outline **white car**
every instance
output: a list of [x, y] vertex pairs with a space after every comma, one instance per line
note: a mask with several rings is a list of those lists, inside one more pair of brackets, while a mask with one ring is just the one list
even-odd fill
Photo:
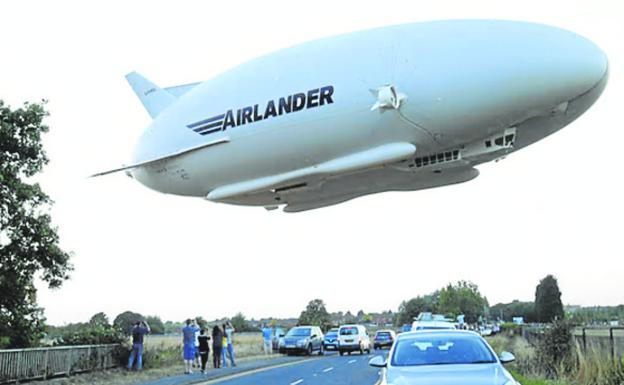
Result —
[[338, 336], [338, 351], [342, 356], [345, 352], [349, 354], [354, 351], [358, 351], [363, 355], [365, 350], [367, 354], [370, 354], [371, 348], [369, 336], [365, 327], [361, 325], [344, 325], [339, 327]]
[[450, 330], [428, 330], [430, 331], [406, 332], [398, 336], [387, 357], [377, 356], [370, 360], [369, 364], [374, 367], [386, 369], [381, 371], [380, 385], [397, 384], [444, 385], [453, 384], [469, 385], [474, 384], [509, 385], [519, 385], [502, 365], [515, 359], [511, 353], [505, 351], [498, 356], [484, 339], [476, 333], [470, 331]]
[[437, 320], [417, 321], [419, 320], [413, 322], [411, 331], [432, 330], [455, 330], [456, 328], [454, 323], [446, 321]]

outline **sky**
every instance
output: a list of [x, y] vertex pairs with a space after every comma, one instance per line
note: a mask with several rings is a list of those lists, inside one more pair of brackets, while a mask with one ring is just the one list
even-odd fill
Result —
[[[61, 288], [53, 291], [38, 281], [38, 300], [50, 324], [84, 321], [102, 310], [112, 318], [126, 309], [175, 321], [199, 315], [212, 319], [242, 312], [249, 317], [297, 317], [310, 299], [323, 298], [329, 311], [369, 311], [396, 310], [402, 300], [429, 293], [459, 279], [474, 281], [491, 303], [534, 299], [535, 287], [547, 273], [557, 276], [564, 304], [609, 305], [624, 303], [624, 251], [622, 233], [624, 215], [621, 146], [624, 140], [618, 115], [624, 95], [623, 6], [615, 0], [573, 1], [356, 1], [350, 2], [232, 1], [223, 2], [89, 1], [3, 1], [0, 28], [0, 98], [15, 108], [25, 101], [48, 100], [50, 130], [43, 142], [51, 162], [37, 179], [55, 202], [51, 212], [64, 249], [73, 252], [74, 271]], [[128, 163], [135, 141], [151, 120], [123, 77], [134, 69], [163, 87], [205, 80], [249, 59], [309, 40], [381, 26], [437, 19], [490, 18], [532, 21], [569, 29], [592, 40], [608, 54], [611, 71], [609, 85], [595, 106], [565, 129], [499, 162], [479, 166], [482, 175], [469, 183], [416, 192], [393, 192], [364, 197], [343, 204], [297, 214], [211, 203], [202, 199], [171, 196], [153, 192], [121, 173], [89, 180], [88, 175]]]

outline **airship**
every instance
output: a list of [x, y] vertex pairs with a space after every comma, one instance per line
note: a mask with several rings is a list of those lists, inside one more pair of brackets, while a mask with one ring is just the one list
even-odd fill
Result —
[[599, 98], [608, 80], [608, 59], [593, 42], [572, 32], [555, 27], [519, 21], [487, 20], [449, 20], [390, 26], [311, 41], [259, 57], [202, 82], [161, 88], [134, 71], [125, 77], [152, 119], [137, 143], [130, 164], [94, 175], [123, 171], [147, 187], [163, 193], [203, 198], [209, 201], [296, 212], [329, 206], [369, 194], [391, 191], [413, 191], [470, 181], [480, 175], [476, 166], [505, 157], [565, 127], [586, 111]]

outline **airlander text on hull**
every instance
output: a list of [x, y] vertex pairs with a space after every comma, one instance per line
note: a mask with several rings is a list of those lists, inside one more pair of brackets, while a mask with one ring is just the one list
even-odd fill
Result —
[[310, 90], [305, 93], [296, 93], [286, 97], [282, 97], [277, 100], [270, 100], [266, 103], [266, 107], [262, 108], [257, 104], [237, 109], [235, 112], [231, 109], [224, 114], [219, 115], [212, 117], [187, 125], [187, 127], [200, 134], [205, 135], [250, 123], [260, 121], [290, 113], [334, 103], [332, 97], [334, 90], [332, 85]]
[[468, 181], [478, 176], [477, 165], [502, 158], [560, 130], [584, 113], [600, 96], [608, 80], [608, 58], [594, 43], [572, 32], [541, 24], [496, 20], [455, 20], [399, 25], [358, 32], [300, 44], [244, 63], [204, 82], [161, 88], [133, 71], [126, 78], [153, 120], [136, 144], [132, 164], [95, 175], [123, 171], [148, 187], [164, 193], [207, 198], [216, 202], [272, 208], [283, 206], [287, 212], [303, 211], [340, 203], [360, 196], [387, 191], [412, 191]]

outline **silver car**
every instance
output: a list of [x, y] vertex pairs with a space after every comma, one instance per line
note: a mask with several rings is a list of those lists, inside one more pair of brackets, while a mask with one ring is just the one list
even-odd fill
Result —
[[369, 364], [374, 367], [384, 368], [380, 385], [398, 385], [409, 384], [430, 385], [447, 385], [451, 384], [472, 385], [519, 385], [502, 365], [515, 359], [511, 353], [504, 352], [498, 357], [486, 341], [479, 335], [471, 331], [449, 330], [442, 331], [423, 331], [403, 333], [398, 336], [386, 359], [381, 356], [377, 356], [370, 360]]

